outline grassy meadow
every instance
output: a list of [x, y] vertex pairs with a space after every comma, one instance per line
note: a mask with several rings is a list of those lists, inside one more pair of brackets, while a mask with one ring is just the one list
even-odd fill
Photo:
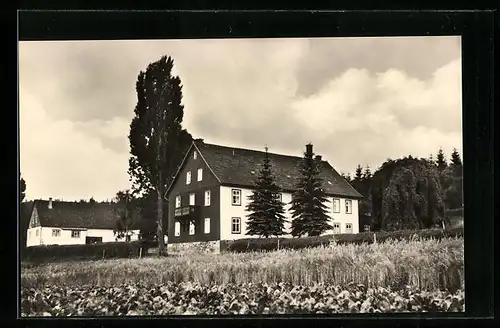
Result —
[[[21, 281], [22, 310], [25, 315], [85, 315], [91, 313], [103, 315], [130, 314], [205, 314], [244, 313], [273, 313], [299, 313], [362, 312], [381, 312], [394, 310], [409, 311], [459, 311], [463, 306], [464, 268], [464, 246], [462, 238], [446, 238], [439, 240], [388, 241], [381, 243], [354, 245], [339, 245], [333, 244], [328, 247], [269, 252], [209, 254], [190, 253], [180, 257], [104, 260], [98, 261], [53, 263], [37, 265], [22, 264]], [[83, 306], [69, 310], [53, 310], [69, 299], [74, 303], [79, 297], [67, 295], [68, 290], [80, 291]], [[143, 290], [142, 297], [148, 300], [132, 303], [134, 293], [129, 291]], [[305, 299], [292, 297], [291, 291], [298, 288], [308, 295]], [[215, 296], [208, 297], [210, 290], [220, 292], [220, 303], [210, 304]], [[111, 305], [117, 299], [116, 292], [125, 298], [121, 304]], [[187, 293], [192, 296], [186, 305], [180, 296]], [[319, 289], [328, 295], [311, 294], [311, 290]], [[336, 299], [343, 293], [351, 295], [345, 300]], [[259, 288], [270, 288], [274, 291], [258, 293]], [[310, 302], [321, 304], [316, 312]], [[95, 298], [98, 311], [90, 305]], [[370, 299], [370, 305], [361, 306], [366, 299]], [[381, 297], [389, 297], [386, 301], [375, 302]], [[107, 304], [105, 300], [111, 304], [102, 309], [99, 304]], [[299, 305], [292, 307], [294, 299]], [[230, 307], [236, 301], [239, 305]]]

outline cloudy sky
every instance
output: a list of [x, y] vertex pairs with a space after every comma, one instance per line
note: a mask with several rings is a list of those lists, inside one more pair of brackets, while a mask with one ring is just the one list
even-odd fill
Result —
[[119, 190], [129, 187], [127, 171], [129, 153], [128, 138], [129, 126], [136, 101], [135, 84], [138, 73], [163, 55], [171, 55], [175, 62], [175, 73], [182, 79], [185, 110], [183, 125], [197, 138], [203, 138], [207, 142], [262, 150], [266, 143], [271, 151], [300, 156], [307, 142], [313, 142], [315, 153], [320, 154], [339, 171], [352, 173], [358, 164], [371, 166], [373, 172], [386, 159], [409, 155], [427, 157], [441, 146], [447, 155], [455, 148], [462, 150], [461, 113], [461, 50], [459, 37], [422, 37], [418, 38], [371, 38], [192, 40], [19, 42], [20, 123], [20, 169], [27, 183], [27, 198], [109, 199]]

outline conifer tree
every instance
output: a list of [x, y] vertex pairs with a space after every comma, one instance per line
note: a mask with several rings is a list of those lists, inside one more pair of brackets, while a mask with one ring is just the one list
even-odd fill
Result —
[[248, 216], [247, 235], [257, 235], [267, 238], [271, 236], [279, 236], [283, 234], [285, 219], [284, 212], [284, 204], [281, 200], [281, 189], [276, 183], [271, 170], [271, 164], [268, 153], [268, 148], [266, 147], [266, 151], [261, 170], [255, 184], [254, 193], [248, 197], [250, 201], [246, 208], [247, 211], [251, 212]]
[[363, 177], [363, 170], [360, 164], [359, 163], [357, 167], [356, 167], [354, 180], [357, 181], [361, 181]]
[[441, 171], [447, 167], [447, 165], [444, 153], [442, 149], [443, 148], [439, 148], [436, 159], [436, 164], [439, 171]]
[[363, 179], [366, 180], [370, 179], [372, 176], [371, 170], [369, 166], [367, 165], [366, 165], [363, 175]]
[[458, 149], [454, 148], [452, 153], [451, 156], [451, 161], [452, 165], [458, 166], [462, 166], [462, 161], [460, 155], [457, 150]]
[[295, 187], [295, 191], [292, 195], [291, 210], [292, 214], [291, 233], [293, 237], [306, 235], [311, 236], [318, 236], [333, 227], [328, 224], [329, 218], [327, 214], [327, 201], [326, 194], [321, 185], [323, 180], [319, 177], [321, 161], [313, 159], [312, 144], [307, 144], [307, 149], [301, 162], [300, 175]]

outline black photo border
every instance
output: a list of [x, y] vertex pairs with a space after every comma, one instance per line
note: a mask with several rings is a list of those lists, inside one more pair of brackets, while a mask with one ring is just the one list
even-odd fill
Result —
[[[493, 58], [494, 28], [498, 29], [498, 20], [495, 13], [489, 10], [363, 11], [247, 11], [96, 11], [21, 11], [8, 18], [19, 38], [11, 35], [10, 39], [15, 51], [12, 57], [17, 61], [17, 40], [81, 40], [201, 38], [274, 37], [409, 36], [462, 35], [463, 140], [465, 225], [465, 280], [466, 314], [439, 313], [399, 314], [386, 314], [375, 317], [368, 315], [339, 315], [334, 317], [308, 316], [285, 316], [287, 325], [305, 325], [312, 319], [320, 324], [361, 325], [408, 325], [412, 326], [433, 325], [463, 325], [467, 318], [475, 318], [474, 325], [493, 316], [494, 276], [493, 272], [494, 218], [493, 179], [494, 156], [493, 103]], [[206, 318], [162, 318], [97, 319], [71, 319], [70, 323], [87, 326], [115, 324], [124, 325], [150, 324], [203, 325]], [[17, 270], [8, 271], [14, 281], [18, 281], [20, 266], [17, 256], [17, 224], [6, 216], [3, 220], [8, 221], [5, 227], [8, 254], [13, 254], [8, 266]], [[223, 324], [252, 325], [278, 325], [281, 317], [273, 316], [267, 318], [263, 316], [258, 318], [220, 317], [208, 318], [208, 323], [219, 326]], [[16, 190], [15, 217], [18, 211], [19, 155], [19, 121], [18, 110], [9, 109], [15, 116], [16, 125], [12, 124], [13, 143], [7, 143], [6, 147], [16, 153], [16, 162], [11, 166], [17, 177], [12, 181]], [[12, 298], [3, 297], [5, 313], [13, 320], [18, 316], [19, 284], [6, 284]], [[45, 323], [43, 319], [30, 319], [18, 318], [16, 323], [25, 326], [51, 325], [66, 324], [67, 320], [51, 319]], [[9, 98], [15, 102], [13, 108], [18, 109], [17, 86], [17, 65], [8, 66], [15, 81]]]

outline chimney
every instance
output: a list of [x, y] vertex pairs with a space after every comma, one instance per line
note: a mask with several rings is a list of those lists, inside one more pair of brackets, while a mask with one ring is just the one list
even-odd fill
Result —
[[204, 141], [204, 139], [202, 138], [198, 138], [194, 140], [201, 143], [205, 142]]
[[322, 156], [320, 155], [316, 155], [315, 158], [316, 160], [321, 161], [322, 160]]
[[51, 209], [53, 208], [52, 199], [52, 197], [49, 197], [49, 199], [48, 208]]
[[312, 155], [313, 153], [313, 145], [310, 143], [306, 145], [306, 153]]

